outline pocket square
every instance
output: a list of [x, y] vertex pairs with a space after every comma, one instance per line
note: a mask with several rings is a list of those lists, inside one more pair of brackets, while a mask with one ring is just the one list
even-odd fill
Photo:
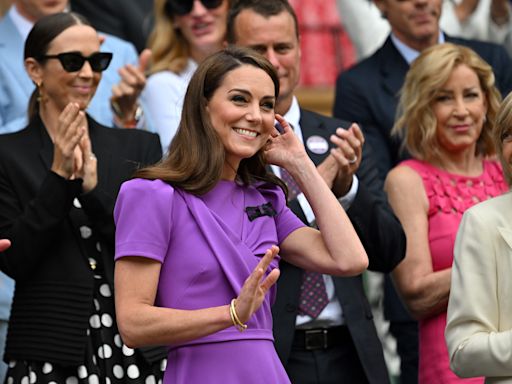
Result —
[[250, 221], [252, 221], [259, 217], [266, 216], [274, 217], [277, 213], [274, 209], [271, 202], [269, 202], [258, 206], [249, 206], [245, 208], [245, 212], [246, 212]]

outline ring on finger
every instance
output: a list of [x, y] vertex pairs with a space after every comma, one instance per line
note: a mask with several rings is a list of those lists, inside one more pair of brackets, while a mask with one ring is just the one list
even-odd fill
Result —
[[95, 160], [96, 158], [96, 156], [95, 155], [91, 153], [89, 156], [90, 161], [91, 160]]
[[352, 157], [354, 158], [348, 160], [349, 164], [353, 164], [356, 163], [357, 159], [358, 160], [357, 156]]

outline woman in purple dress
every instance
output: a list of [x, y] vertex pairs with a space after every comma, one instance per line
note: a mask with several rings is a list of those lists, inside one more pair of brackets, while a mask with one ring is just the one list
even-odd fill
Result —
[[[123, 184], [115, 209], [116, 231], [116, 263], [115, 280], [118, 321], [124, 341], [131, 346], [167, 344], [170, 349], [164, 383], [290, 383], [273, 347], [271, 305], [275, 296], [274, 284], [279, 276], [278, 263], [280, 256], [304, 269], [338, 275], [359, 274], [367, 265], [367, 256], [346, 214], [319, 174], [286, 121], [274, 113], [275, 100], [279, 90], [279, 81], [273, 67], [266, 59], [246, 49], [229, 48], [214, 55], [202, 62], [192, 78], [185, 98], [182, 119], [167, 158], [158, 165], [139, 171], [137, 178]], [[267, 162], [285, 168], [293, 177], [313, 208], [320, 231], [304, 226], [287, 207], [283, 182], [267, 172]], [[274, 128], [275, 118], [283, 126], [282, 135]]]

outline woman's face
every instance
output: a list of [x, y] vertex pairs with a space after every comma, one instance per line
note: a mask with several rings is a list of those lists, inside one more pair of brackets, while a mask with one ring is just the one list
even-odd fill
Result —
[[241, 159], [253, 157], [266, 143], [274, 129], [275, 88], [271, 78], [265, 71], [251, 65], [243, 65], [226, 74], [220, 86], [216, 89], [208, 103], [206, 109], [209, 114], [212, 125], [218, 134], [224, 146], [226, 153], [226, 161], [230, 169], [237, 169]]
[[477, 75], [472, 69], [462, 63], [456, 67], [452, 72], [448, 80], [441, 88], [434, 97], [432, 109], [437, 120], [436, 136], [441, 148], [450, 152], [455, 152], [474, 147], [481, 133], [487, 110], [487, 103]]
[[503, 157], [504, 162], [503, 163], [505, 173], [507, 173], [512, 176], [512, 129], [507, 129], [503, 134], [501, 138]]
[[[93, 71], [88, 61], [85, 61], [81, 69], [75, 72], [66, 72], [58, 59], [47, 59], [39, 64], [35, 74], [38, 80], [31, 74], [32, 79], [37, 83], [42, 83], [41, 89], [45, 105], [54, 107], [59, 112], [63, 110], [68, 103], [72, 102], [78, 103], [82, 110], [86, 109], [96, 90], [101, 77], [101, 73]], [[50, 44], [46, 55], [55, 55], [66, 52], [78, 52], [86, 57], [100, 50], [100, 42], [97, 33], [92, 27], [83, 25], [75, 25], [65, 30], [54, 39]]]
[[207, 8], [198, 0], [194, 0], [193, 8], [190, 13], [182, 16], [176, 15], [173, 20], [175, 27], [179, 29], [190, 46], [192, 57], [198, 60], [199, 57], [211, 54], [221, 49], [225, 37], [227, 20], [228, 4], [228, 0], [224, 0], [219, 7], [212, 9]]

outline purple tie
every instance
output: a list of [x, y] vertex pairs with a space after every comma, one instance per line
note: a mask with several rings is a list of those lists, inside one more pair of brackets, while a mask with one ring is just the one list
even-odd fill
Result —
[[[308, 315], [313, 318], [316, 318], [328, 304], [328, 298], [324, 280], [321, 273], [308, 271], [304, 271], [302, 279], [299, 302], [299, 315]], [[283, 168], [281, 168], [281, 179], [286, 183], [289, 192], [288, 196], [288, 200], [292, 200], [301, 192], [298, 186], [290, 174]]]
[[299, 300], [299, 315], [308, 315], [313, 318], [316, 318], [328, 304], [328, 298], [324, 280], [322, 274], [318, 273], [319, 272], [304, 271], [302, 281]]

